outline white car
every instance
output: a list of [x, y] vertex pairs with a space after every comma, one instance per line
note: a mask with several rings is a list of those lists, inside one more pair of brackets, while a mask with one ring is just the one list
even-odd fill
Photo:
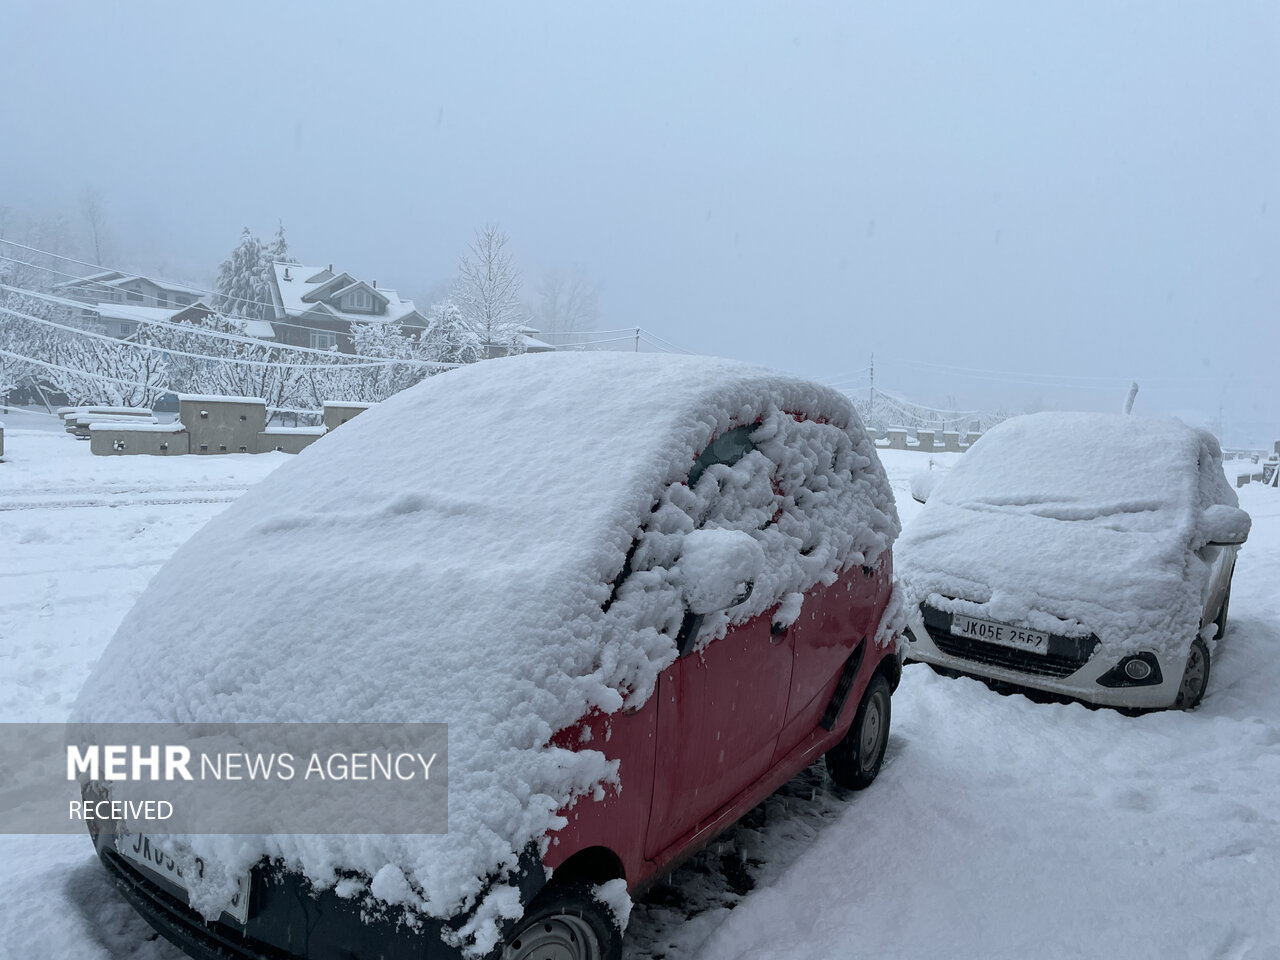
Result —
[[909, 658], [938, 668], [1099, 704], [1138, 709], [1196, 707], [1207, 688], [1213, 648], [1225, 629], [1233, 570], [1239, 548], [1248, 535], [1250, 520], [1223, 474], [1220, 448], [1214, 436], [1176, 421], [1119, 415], [1042, 413], [1010, 419], [988, 432], [929, 493], [925, 507], [904, 531], [897, 548], [898, 568], [910, 614]]

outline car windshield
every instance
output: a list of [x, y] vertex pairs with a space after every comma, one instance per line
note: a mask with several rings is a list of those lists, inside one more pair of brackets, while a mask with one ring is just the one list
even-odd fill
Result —
[[978, 510], [1023, 513], [1067, 521], [1105, 520], [1111, 524], [1164, 511], [1185, 509], [1195, 500], [1199, 439], [1197, 433], [1179, 422], [1092, 414], [1042, 414], [1014, 419], [991, 431], [960, 460], [929, 500]]

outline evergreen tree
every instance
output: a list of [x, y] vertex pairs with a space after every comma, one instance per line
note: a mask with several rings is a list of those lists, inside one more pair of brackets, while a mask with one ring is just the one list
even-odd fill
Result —
[[265, 258], [261, 242], [245, 226], [239, 243], [229, 258], [221, 264], [215, 287], [213, 307], [216, 311], [225, 315], [262, 320], [266, 313], [269, 296], [263, 296], [268, 290], [268, 279], [264, 268]]
[[297, 263], [296, 258], [288, 256], [288, 247], [282, 222], [281, 220], [278, 224], [278, 230], [272, 243], [264, 248], [264, 258], [268, 271], [272, 263]]
[[457, 303], [450, 296], [430, 308], [427, 326], [420, 336], [420, 353], [424, 359], [446, 363], [474, 363], [484, 356], [484, 346], [480, 336], [472, 325], [464, 317]]

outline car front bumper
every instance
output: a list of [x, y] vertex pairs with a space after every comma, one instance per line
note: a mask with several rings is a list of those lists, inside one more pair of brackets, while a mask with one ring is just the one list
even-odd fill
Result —
[[[109, 832], [95, 837], [96, 850], [113, 884], [156, 931], [191, 956], [201, 960], [349, 960], [372, 958], [379, 960], [431, 960], [462, 957], [460, 950], [449, 946], [440, 937], [447, 929], [462, 926], [465, 916], [446, 921], [415, 916], [411, 925], [398, 916], [371, 917], [361, 900], [340, 898], [332, 889], [316, 890], [298, 874], [270, 868], [255, 868], [250, 881], [249, 916], [243, 926], [225, 916], [210, 923], [188, 905], [184, 890], [127, 860], [116, 851]], [[522, 895], [527, 903], [543, 881], [540, 859], [525, 865], [522, 857]]]
[[1167, 708], [1174, 704], [1185, 667], [1185, 653], [1179, 663], [1167, 655], [1157, 655], [1162, 679], [1159, 683], [1130, 686], [1104, 686], [1098, 681], [1116, 666], [1123, 656], [1110, 653], [1094, 637], [1086, 641], [1055, 637], [1058, 647], [1047, 656], [997, 647], [990, 644], [962, 641], [950, 634], [950, 615], [937, 610], [914, 608], [908, 612], [908, 659], [980, 678], [1045, 692], [1102, 706], [1147, 709]]

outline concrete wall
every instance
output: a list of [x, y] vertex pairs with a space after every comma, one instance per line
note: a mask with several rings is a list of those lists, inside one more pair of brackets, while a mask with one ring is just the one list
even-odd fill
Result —
[[296, 454], [325, 434], [325, 427], [300, 427], [298, 428], [282, 428], [268, 429], [258, 434], [257, 452], [264, 453], [275, 451]]
[[327, 430], [332, 430], [368, 409], [371, 404], [357, 403], [345, 403], [326, 401], [323, 405], [323, 413], [324, 425]]
[[104, 456], [141, 454], [152, 455], [180, 455], [188, 453], [189, 434], [179, 426], [173, 425], [138, 426], [132, 427], [126, 424], [113, 424], [104, 428], [92, 430], [90, 437], [91, 454]]
[[942, 445], [938, 445], [938, 431], [918, 429], [915, 442], [908, 440], [907, 428], [899, 427], [891, 427], [886, 430], [887, 439], [875, 441], [879, 449], [914, 450], [925, 452], [965, 452], [980, 438], [980, 434], [970, 432], [963, 435], [956, 431], [944, 431], [941, 435]]
[[0, 422], [0, 458], [2, 458], [4, 453], [4, 425]]
[[266, 401], [247, 398], [222, 398], [179, 395], [179, 420], [190, 434], [190, 454], [253, 453], [258, 451], [258, 436], [266, 427]]

